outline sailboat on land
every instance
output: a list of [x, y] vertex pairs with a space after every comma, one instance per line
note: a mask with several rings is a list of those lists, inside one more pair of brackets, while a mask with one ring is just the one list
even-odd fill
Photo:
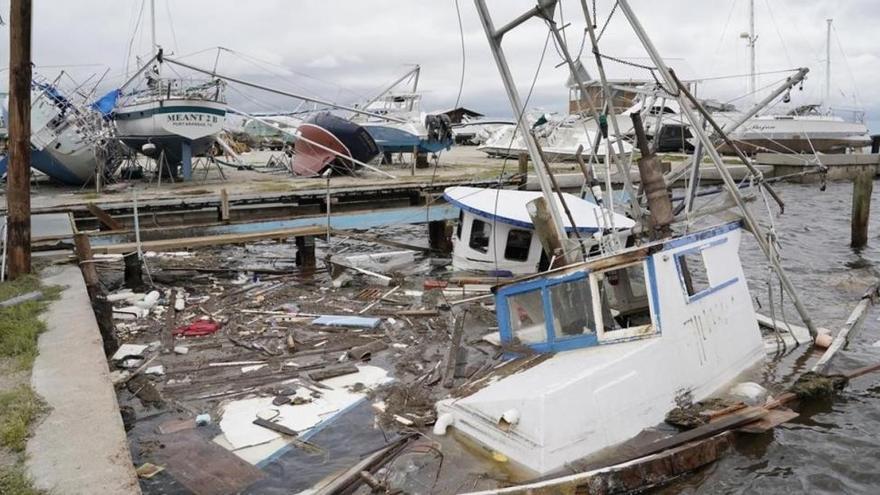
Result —
[[[90, 105], [87, 101], [72, 94], [67, 94], [61, 89], [59, 80], [50, 81], [39, 75], [34, 75], [31, 88], [31, 167], [64, 184], [79, 186], [94, 181], [98, 173], [109, 178], [121, 162], [112, 126], [108, 123], [96, 102]], [[0, 162], [0, 176], [5, 175], [7, 164], [5, 156]], [[4, 117], [8, 106], [4, 104]]]
[[[518, 124], [542, 188], [544, 206], [543, 246], [559, 246], [551, 255], [562, 262], [547, 271], [513, 279], [494, 288], [498, 334], [491, 336], [513, 359], [436, 404], [438, 417], [434, 432], [443, 435], [449, 429], [541, 476], [556, 472], [578, 460], [599, 454], [660, 423], [683, 396], [697, 401], [724, 390], [740, 374], [763, 361], [764, 347], [738, 251], [744, 228], [752, 230], [783, 284], [794, 294], [749, 210], [745, 208], [739, 191], [705, 131], [698, 124], [696, 100], [685, 100], [686, 89], [678, 98], [683, 115], [707, 150], [729, 193], [742, 208], [743, 219], [674, 235], [671, 203], [656, 156], [650, 150], [638, 115], [632, 118], [642, 155], [639, 167], [648, 213], [629, 231], [626, 243], [609, 241], [596, 257], [582, 248], [582, 241], [569, 238], [563, 218], [576, 221], [575, 205], [561, 208], [538, 146], [523, 117]], [[537, 7], [496, 31], [484, 0], [474, 0], [515, 115], [521, 115], [521, 104], [500, 43], [501, 35], [535, 16], [546, 22], [569, 66], [574, 65], [554, 19], [556, 0], [539, 0]], [[626, 0], [617, 4], [648, 53], [667, 87], [684, 88], [663, 62]], [[796, 296], [791, 295], [809, 328], [811, 324]], [[497, 215], [512, 208], [507, 204], [493, 208]], [[584, 1], [584, 15], [590, 25], [590, 16]], [[607, 232], [604, 237], [616, 237], [620, 232]], [[457, 201], [471, 213], [468, 203]], [[542, 215], [531, 215], [537, 224]], [[457, 190], [446, 193], [456, 198]]]
[[[225, 98], [225, 82], [218, 78], [212, 78], [199, 81], [164, 77], [162, 73], [163, 51], [157, 44], [155, 30], [154, 0], [150, 0], [153, 56], [117, 92], [119, 100], [114, 116], [120, 140], [135, 151], [160, 160], [167, 164], [174, 175], [181, 166], [185, 180], [190, 178], [192, 157], [205, 153], [222, 130], [226, 121], [227, 109]], [[141, 84], [134, 90], [125, 90], [142, 76]]]

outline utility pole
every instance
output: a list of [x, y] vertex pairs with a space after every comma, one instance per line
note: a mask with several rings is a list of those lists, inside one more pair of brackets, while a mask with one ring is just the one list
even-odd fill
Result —
[[32, 5], [31, 0], [12, 0], [10, 7], [10, 44], [8, 130], [9, 141], [7, 183], [7, 245], [9, 278], [13, 279], [31, 272], [30, 180], [30, 141], [31, 129], [30, 122], [31, 100], [31, 45]]

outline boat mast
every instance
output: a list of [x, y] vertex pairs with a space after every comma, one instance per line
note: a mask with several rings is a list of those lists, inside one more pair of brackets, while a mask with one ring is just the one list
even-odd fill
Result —
[[[783, 287], [792, 299], [794, 305], [813, 338], [817, 335], [816, 327], [799, 298], [796, 291], [787, 276], [778, 259], [771, 250], [768, 240], [765, 236], [764, 231], [749, 209], [728, 169], [722, 160], [708, 134], [702, 126], [689, 101], [685, 100], [680, 91], [676, 91], [679, 95], [678, 100], [682, 113], [691, 125], [691, 130], [702, 143], [705, 151], [711, 158], [729, 194], [742, 212], [747, 228], [753, 234], [756, 241], [780, 280]], [[658, 71], [670, 90], [678, 88], [676, 81], [651, 40], [635, 15], [627, 0], [619, 0], [618, 5], [648, 54]]]
[[741, 34], [740, 37], [746, 39], [749, 48], [750, 66], [749, 92], [753, 100], [756, 98], [755, 93], [757, 91], [756, 74], [756, 43], [757, 37], [755, 33], [755, 11], [754, 0], [750, 0], [749, 5], [749, 32]]
[[150, 0], [150, 14], [151, 36], [151, 45], [153, 53], [154, 54], [158, 52], [158, 48], [156, 38], [155, 8], [155, 0]]
[[833, 19], [829, 18], [825, 20], [827, 22], [826, 45], [826, 76], [824, 96], [824, 104], [828, 106], [830, 98], [831, 74], [831, 32]]
[[541, 4], [535, 7], [511, 21], [506, 25], [496, 30], [484, 0], [474, 0], [475, 4], [495, 61], [501, 76], [503, 84], [515, 116], [516, 116], [518, 129], [524, 139], [529, 156], [534, 165], [534, 169], [550, 214], [553, 232], [558, 239], [567, 239], [563, 225], [562, 218], [553, 195], [552, 183], [546, 171], [546, 165], [527, 121], [524, 108], [515, 85], [511, 72], [501, 45], [502, 38], [508, 32], [530, 19], [541, 14]]

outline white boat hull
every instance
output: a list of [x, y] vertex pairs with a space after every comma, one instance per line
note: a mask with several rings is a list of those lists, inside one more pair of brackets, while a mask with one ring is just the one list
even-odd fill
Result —
[[[662, 423], [667, 412], [676, 406], [676, 399], [686, 396], [699, 400], [720, 391], [744, 371], [763, 361], [763, 344], [738, 253], [742, 229], [736, 223], [665, 243], [660, 250], [643, 258], [652, 320], [648, 326], [608, 332], [597, 322], [597, 342], [591, 346], [560, 351], [528, 369], [485, 379], [484, 387], [464, 397], [448, 399], [437, 403], [438, 423], [451, 424], [455, 430], [528, 469], [542, 475], [556, 471], [570, 463], [631, 439], [644, 429]], [[703, 254], [711, 287], [704, 293], [688, 296], [680, 277], [678, 257], [694, 250]], [[508, 305], [503, 286], [497, 295], [498, 314], [515, 313]], [[576, 275], [574, 270], [559, 272], [559, 280]], [[499, 316], [502, 334], [507, 323]]]

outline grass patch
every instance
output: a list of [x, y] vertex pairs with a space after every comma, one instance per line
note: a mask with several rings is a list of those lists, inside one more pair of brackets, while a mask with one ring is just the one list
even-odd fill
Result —
[[0, 466], [0, 493], [4, 494], [27, 495], [41, 495], [45, 492], [35, 489], [32, 481], [27, 475], [21, 463], [17, 463], [10, 466]]
[[11, 390], [0, 392], [0, 446], [7, 448], [15, 452], [24, 452], [31, 425], [45, 410], [45, 405], [29, 386], [21, 385]]
[[35, 275], [22, 277], [12, 282], [0, 282], [0, 302], [12, 297], [36, 290], [42, 290], [44, 296], [39, 300], [25, 302], [8, 307], [0, 308], [0, 356], [18, 358], [23, 369], [29, 368], [37, 354], [37, 339], [39, 334], [45, 330], [45, 325], [38, 317], [52, 299], [57, 298], [61, 288], [53, 287], [41, 287], [39, 280]]

